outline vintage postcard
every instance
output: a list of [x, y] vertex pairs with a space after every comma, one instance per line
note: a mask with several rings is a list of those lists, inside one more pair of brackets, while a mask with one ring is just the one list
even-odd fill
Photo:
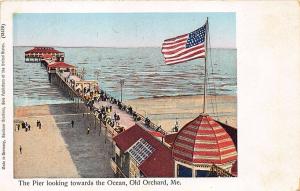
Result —
[[[300, 129], [296, 122], [299, 112], [300, 88], [296, 85], [300, 75], [299, 61], [300, 41], [299, 6], [296, 1], [278, 2], [218, 2], [200, 1], [184, 2], [160, 1], [146, 2], [124, 1], [59, 2], [55, 1], [9, 2], [1, 3], [1, 76], [2, 156], [1, 187], [7, 190], [155, 190], [163, 188], [169, 190], [287, 190], [296, 190], [299, 183], [300, 145]], [[284, 113], [288, 107], [293, 112]], [[282, 54], [291, 51], [290, 55]]]

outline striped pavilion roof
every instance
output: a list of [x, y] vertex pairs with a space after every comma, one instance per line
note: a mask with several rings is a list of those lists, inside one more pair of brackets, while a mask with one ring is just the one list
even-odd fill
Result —
[[223, 164], [228, 162], [237, 160], [237, 154], [235, 146], [231, 138], [221, 125], [209, 116], [205, 114], [200, 114], [198, 117], [191, 121], [182, 128], [178, 133], [174, 141], [172, 151], [173, 158], [190, 164]]

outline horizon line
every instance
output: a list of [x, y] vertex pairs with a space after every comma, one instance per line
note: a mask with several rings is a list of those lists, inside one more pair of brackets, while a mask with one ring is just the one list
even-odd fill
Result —
[[[121, 46], [120, 47], [114, 46], [54, 46], [44, 45], [46, 46], [40, 45], [13, 45], [13, 47], [49, 47], [66, 48], [161, 48], [161, 46], [123, 46], [125, 47]], [[209, 48], [218, 49], [238, 49], [235, 47], [211, 47]]]

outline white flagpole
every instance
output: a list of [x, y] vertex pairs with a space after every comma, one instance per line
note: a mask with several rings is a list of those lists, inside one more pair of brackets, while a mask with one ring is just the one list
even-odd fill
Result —
[[207, 48], [208, 32], [208, 18], [207, 16], [206, 25], [205, 40], [205, 63], [204, 70], [205, 68], [204, 84], [203, 102], [203, 113], [205, 113], [206, 107], [206, 95], [207, 91], [206, 93], [207, 79]]

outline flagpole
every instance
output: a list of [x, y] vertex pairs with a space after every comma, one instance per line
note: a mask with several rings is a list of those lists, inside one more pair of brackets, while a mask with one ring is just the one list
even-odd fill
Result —
[[204, 86], [203, 101], [203, 113], [205, 113], [206, 107], [206, 95], [207, 91], [206, 93], [207, 79], [207, 49], [208, 33], [208, 18], [207, 16], [206, 25], [205, 40], [205, 62], [204, 69], [205, 73], [204, 80]]

